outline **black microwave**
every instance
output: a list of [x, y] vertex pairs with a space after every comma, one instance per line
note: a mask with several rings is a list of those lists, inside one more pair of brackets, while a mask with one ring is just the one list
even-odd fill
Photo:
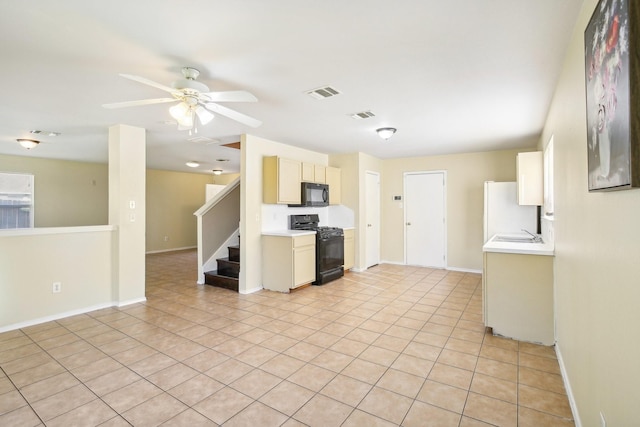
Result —
[[301, 204], [297, 205], [290, 205], [288, 206], [305, 207], [320, 207], [329, 206], [329, 186], [326, 184], [322, 184], [306, 182], [301, 182]]

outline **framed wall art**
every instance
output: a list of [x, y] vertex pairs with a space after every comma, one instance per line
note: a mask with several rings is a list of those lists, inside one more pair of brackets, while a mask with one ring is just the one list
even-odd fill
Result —
[[638, 31], [640, 27], [639, 1], [634, 0], [600, 0], [585, 30], [585, 70], [587, 121], [588, 187], [589, 191], [607, 191], [640, 187], [640, 41]]

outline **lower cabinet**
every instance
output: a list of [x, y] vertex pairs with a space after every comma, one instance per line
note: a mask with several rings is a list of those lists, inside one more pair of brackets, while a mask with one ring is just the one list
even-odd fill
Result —
[[316, 234], [306, 234], [297, 236], [262, 235], [262, 282], [264, 289], [282, 292], [289, 292], [289, 290], [314, 281], [316, 273], [315, 269], [316, 263], [315, 248]]
[[344, 229], [344, 264], [343, 268], [346, 271], [354, 267], [355, 263], [355, 233], [354, 229]]
[[519, 340], [550, 345], [554, 344], [553, 260], [553, 256], [488, 252], [484, 252], [483, 286], [485, 326], [492, 327], [494, 334]]

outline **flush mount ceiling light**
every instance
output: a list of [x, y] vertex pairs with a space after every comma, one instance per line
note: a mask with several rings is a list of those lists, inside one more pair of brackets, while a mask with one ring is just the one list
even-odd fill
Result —
[[212, 171], [214, 175], [221, 175], [223, 171], [220, 169], [213, 169]]
[[200, 166], [200, 164], [198, 162], [194, 161], [188, 161], [187, 163], [186, 161], [186, 166], [187, 166], [191, 168], [196, 168]]
[[37, 147], [40, 142], [41, 141], [30, 139], [17, 139], [17, 142], [23, 147], [27, 149], [31, 149]]
[[39, 130], [36, 129], [28, 131], [32, 134], [36, 134], [37, 135], [42, 134], [51, 137], [55, 137], [61, 135], [61, 133], [59, 132], [54, 131], [40, 130]]
[[376, 131], [380, 137], [386, 140], [387, 140], [394, 135], [397, 130], [398, 129], [390, 127], [387, 127], [383, 128], [378, 128]]

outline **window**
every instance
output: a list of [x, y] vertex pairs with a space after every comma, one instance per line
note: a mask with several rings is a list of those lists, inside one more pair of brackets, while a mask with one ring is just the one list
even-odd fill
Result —
[[34, 224], [34, 196], [33, 192], [34, 184], [34, 177], [32, 174], [4, 173], [0, 172], [0, 229], [33, 228]]

